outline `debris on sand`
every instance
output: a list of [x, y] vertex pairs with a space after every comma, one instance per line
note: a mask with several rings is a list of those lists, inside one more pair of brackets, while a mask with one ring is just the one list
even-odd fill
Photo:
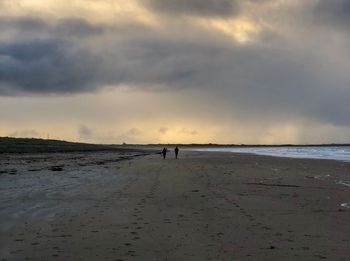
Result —
[[49, 170], [54, 171], [63, 171], [63, 170], [62, 166], [53, 166], [49, 168], [51, 169]]

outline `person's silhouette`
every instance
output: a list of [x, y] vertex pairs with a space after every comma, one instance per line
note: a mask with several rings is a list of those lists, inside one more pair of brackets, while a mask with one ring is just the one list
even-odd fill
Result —
[[175, 150], [174, 148], [175, 154], [175, 158], [177, 159], [178, 158], [179, 148], [176, 146]]
[[165, 159], [166, 158], [167, 148], [164, 147], [162, 151], [163, 159]]

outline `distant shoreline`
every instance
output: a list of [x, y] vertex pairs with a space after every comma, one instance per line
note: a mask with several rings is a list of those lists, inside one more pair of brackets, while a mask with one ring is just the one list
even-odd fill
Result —
[[345, 143], [337, 144], [339, 143], [325, 144], [285, 144], [273, 145], [265, 144], [267, 145], [257, 144], [240, 144], [242, 145], [234, 144], [214, 144], [211, 143], [207, 144], [126, 144], [121, 146], [172, 146], [193, 147], [333, 147], [346, 146], [350, 146], [350, 143]]
[[22, 138], [0, 137], [0, 153], [36, 153], [59, 152], [97, 151], [122, 151], [135, 150], [133, 151], [155, 150], [161, 147], [172, 147], [179, 146], [185, 148], [242, 148], [287, 147], [335, 147], [350, 146], [350, 143], [341, 144], [337, 143], [327, 144], [281, 144], [277, 145], [247, 144], [216, 144], [212, 143], [204, 144], [131, 144], [95, 144], [76, 142], [72, 142], [60, 140], [31, 138]]

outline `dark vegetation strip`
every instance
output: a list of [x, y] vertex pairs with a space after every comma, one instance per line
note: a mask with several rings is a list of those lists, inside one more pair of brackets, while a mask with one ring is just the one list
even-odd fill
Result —
[[130, 153], [135, 152], [146, 153], [144, 152], [152, 153], [155, 151], [148, 150], [141, 148], [133, 147], [135, 148], [126, 148], [122, 146], [114, 145], [106, 145], [92, 144], [71, 142], [56, 140], [46, 140], [42, 139], [26, 138], [18, 138], [0, 137], [0, 153], [40, 153], [69, 152], [102, 151], [110, 151]]

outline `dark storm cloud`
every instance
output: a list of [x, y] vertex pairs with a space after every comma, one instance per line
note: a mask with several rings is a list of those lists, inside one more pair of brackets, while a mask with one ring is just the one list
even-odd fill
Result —
[[319, 21], [333, 24], [334, 25], [340, 25], [345, 27], [350, 28], [350, 1], [348, 0], [321, 0], [316, 4], [315, 9], [315, 13], [314, 14], [318, 20]]
[[168, 13], [179, 14], [184, 14], [204, 16], [229, 16], [233, 15], [237, 13], [239, 9], [239, 1], [235, 0], [146, 0], [150, 7], [157, 11]]
[[37, 36], [36, 34], [40, 34], [41, 38], [47, 35], [52, 35], [66, 37], [80, 37], [101, 35], [108, 27], [106, 26], [94, 25], [90, 23], [85, 20], [77, 18], [70, 18], [60, 19], [53, 23], [49, 23], [39, 18], [33, 17], [18, 17], [2, 16], [0, 19], [0, 32], [4, 33], [9, 32], [16, 32], [20, 34], [24, 34], [28, 37], [31, 36], [27, 34], [34, 34], [33, 36]]
[[[207, 75], [212, 66], [210, 60], [216, 60], [216, 55], [221, 53], [220, 46], [209, 42], [201, 44], [202, 39], [192, 39], [188, 42], [179, 40], [171, 36], [150, 29], [138, 28], [134, 26], [127, 28], [100, 29], [100, 26], [93, 27], [89, 24], [85, 25], [83, 21], [66, 20], [54, 25], [46, 25], [38, 20], [35, 22], [31, 19], [33, 26], [27, 25], [26, 29], [33, 32], [26, 38], [14, 38], [0, 44], [0, 94], [33, 93], [74, 93], [93, 90], [106, 85], [132, 84], [141, 86], [154, 85], [177, 88], [189, 87], [205, 83], [208, 77], [200, 78]], [[102, 45], [95, 43], [103, 32], [111, 38]], [[19, 21], [14, 20], [11, 29], [21, 32], [23, 19]], [[42, 40], [31, 40], [39, 35], [44, 39]], [[84, 35], [84, 39], [76, 37], [78, 33]]]
[[19, 17], [15, 18], [11, 17], [6, 17], [2, 16], [4, 17], [0, 17], [0, 31], [21, 30], [25, 31], [30, 30], [28, 31], [37, 30], [45, 30], [48, 28], [47, 23], [46, 24], [43, 20], [33, 17]]
[[79, 92], [88, 90], [97, 82], [94, 82], [94, 76], [97, 70], [97, 59], [91, 56], [88, 52], [66, 42], [61, 40], [53, 39], [41, 40], [43, 41], [16, 42], [0, 44], [0, 94], [33, 93], [62, 93]]
[[[193, 39], [186, 41], [163, 38], [161, 39], [154, 36], [125, 43], [117, 48], [123, 55], [116, 59], [111, 57], [105, 59], [114, 59], [114, 67], [110, 67], [109, 79], [115, 83], [124, 82], [138, 86], [157, 85], [172, 89], [185, 88], [190, 88], [212, 93], [213, 100], [219, 101], [222, 106], [225, 102], [233, 110], [240, 110], [245, 115], [256, 114], [256, 110], [268, 112], [277, 108], [279, 109], [273, 112], [274, 115], [280, 114], [282, 118], [291, 112], [308, 117], [316, 117], [321, 120], [343, 125], [350, 125], [350, 107], [346, 104], [350, 97], [350, 91], [347, 86], [349, 79], [336, 74], [337, 69], [326, 63], [321, 71], [319, 65], [320, 61], [311, 54], [295, 50], [285, 42], [283, 48], [274, 43], [270, 46], [258, 45], [250, 46], [226, 45], [224, 39], [217, 39], [218, 43], [206, 42], [199, 38], [194, 43]], [[119, 76], [114, 79], [112, 75]], [[267, 113], [267, 118], [272, 116]]]
[[[24, 93], [35, 93], [39, 94], [52, 93], [74, 93], [94, 90], [99, 84], [99, 80], [104, 84], [105, 79], [101, 79], [97, 76], [102, 59], [96, 56], [88, 49], [80, 46], [89, 40], [85, 38], [99, 37], [109, 28], [98, 25], [94, 25], [82, 19], [61, 19], [53, 23], [48, 23], [41, 19], [32, 17], [21, 17], [17, 18], [7, 17], [0, 17], [0, 31], [5, 39], [0, 39], [0, 95], [14, 95]], [[11, 36], [6, 39], [7, 34]]]
[[[246, 116], [257, 115], [268, 118], [305, 117], [340, 125], [350, 125], [350, 107], [347, 102], [350, 100], [349, 79], [347, 75], [338, 73], [338, 68], [319, 57], [317, 52], [311, 52], [298, 49], [278, 35], [260, 42], [243, 45], [235, 43], [233, 39], [217, 32], [205, 30], [190, 25], [186, 28], [187, 38], [181, 37], [183, 32], [174, 30], [170, 32], [128, 24], [117, 27], [96, 25], [80, 20], [67, 19], [48, 24], [42, 21], [28, 18], [29, 23], [24, 23], [24, 18], [20, 20], [12, 19], [5, 27], [0, 25], [4, 35], [11, 29], [11, 37], [5, 40], [0, 40], [0, 95], [35, 94], [53, 94], [89, 92], [110, 85], [117, 86], [123, 84], [140, 88], [158, 87], [167, 90], [172, 89], [191, 88], [198, 91], [211, 93], [213, 102], [225, 107], [222, 114], [238, 112]], [[129, 136], [136, 133], [130, 131]]]
[[84, 20], [80, 19], [61, 19], [53, 28], [53, 33], [57, 33], [68, 36], [74, 36], [78, 37], [83, 36], [87, 36], [100, 35], [107, 29], [102, 26], [97, 25], [93, 25]]

